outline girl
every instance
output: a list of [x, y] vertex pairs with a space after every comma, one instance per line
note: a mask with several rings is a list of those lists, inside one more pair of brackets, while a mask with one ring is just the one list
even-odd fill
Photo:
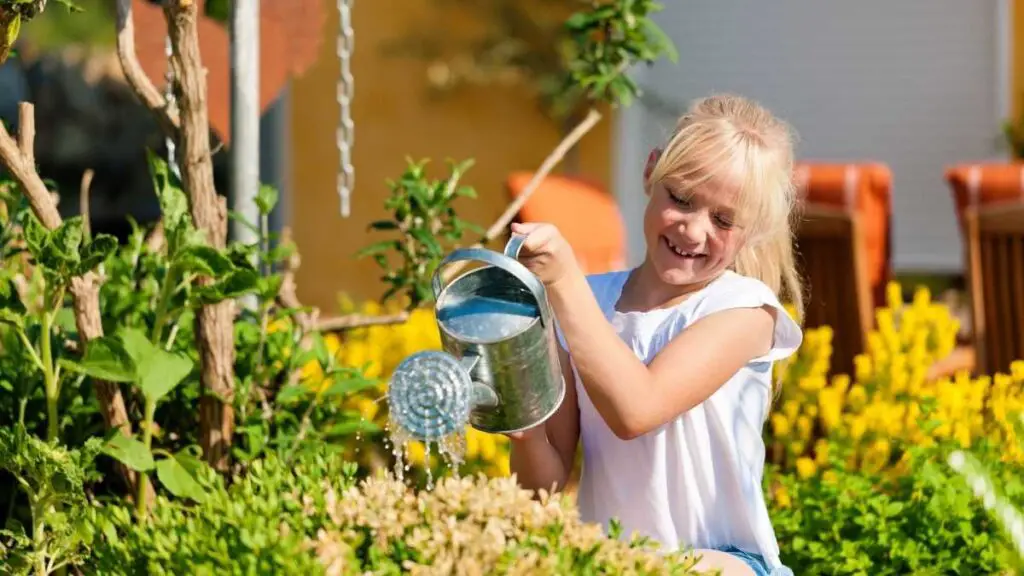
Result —
[[692, 547], [702, 558], [701, 569], [718, 568], [726, 574], [793, 574], [781, 561], [761, 488], [765, 449], [760, 435], [772, 400], [772, 363], [797, 351], [803, 332], [780, 304], [780, 296], [802, 313], [801, 285], [795, 272], [790, 219], [794, 204], [792, 137], [787, 126], [753, 101], [722, 94], [697, 101], [681, 119], [663, 151], [652, 151], [643, 175], [648, 202], [643, 225], [647, 248], [645, 260], [635, 269], [584, 277], [566, 242], [550, 224], [514, 224], [513, 232], [527, 235], [519, 259], [544, 282], [559, 328], [563, 373], [568, 384], [564, 405], [543, 425], [512, 435], [511, 468], [526, 489], [563, 488], [573, 467], [577, 443], [582, 438], [584, 468], [578, 491], [578, 503], [583, 520], [605, 524], [618, 517], [626, 535], [637, 532], [660, 542], [663, 548]]

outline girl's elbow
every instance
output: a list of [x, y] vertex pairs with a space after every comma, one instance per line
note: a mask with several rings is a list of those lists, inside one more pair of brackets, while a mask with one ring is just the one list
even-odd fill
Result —
[[645, 423], [638, 419], [622, 418], [617, 418], [609, 427], [616, 437], [624, 441], [632, 440], [645, 434], [651, 430]]

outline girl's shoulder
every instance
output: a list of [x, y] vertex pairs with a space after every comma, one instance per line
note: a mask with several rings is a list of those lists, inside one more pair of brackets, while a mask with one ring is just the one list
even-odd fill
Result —
[[614, 309], [622, 290], [623, 286], [631, 273], [631, 269], [625, 269], [589, 274], [585, 276], [592, 293], [606, 314], [610, 314]]
[[802, 330], [773, 290], [761, 280], [731, 271], [727, 272], [706, 287], [693, 301], [687, 324], [714, 313], [732, 309], [769, 307], [775, 310], [774, 345], [769, 355], [756, 360], [777, 360], [788, 356], [797, 350], [802, 343], [803, 335]]

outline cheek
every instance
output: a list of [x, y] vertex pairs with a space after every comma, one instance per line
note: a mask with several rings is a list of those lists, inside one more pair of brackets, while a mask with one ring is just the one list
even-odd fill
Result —
[[730, 256], [736, 254], [742, 247], [744, 243], [744, 239], [741, 234], [733, 230], [729, 231], [721, 231], [715, 238], [716, 245], [723, 255]]

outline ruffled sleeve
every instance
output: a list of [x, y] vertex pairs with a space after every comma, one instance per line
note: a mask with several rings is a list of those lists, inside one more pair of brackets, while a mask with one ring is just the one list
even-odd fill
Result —
[[724, 310], [740, 308], [758, 308], [768, 305], [777, 310], [772, 348], [765, 355], [752, 359], [752, 363], [773, 362], [787, 358], [797, 351], [802, 343], [803, 335], [802, 330], [785, 309], [769, 287], [757, 279], [736, 275], [734, 281], [718, 290], [710, 290], [695, 308], [693, 320]]

